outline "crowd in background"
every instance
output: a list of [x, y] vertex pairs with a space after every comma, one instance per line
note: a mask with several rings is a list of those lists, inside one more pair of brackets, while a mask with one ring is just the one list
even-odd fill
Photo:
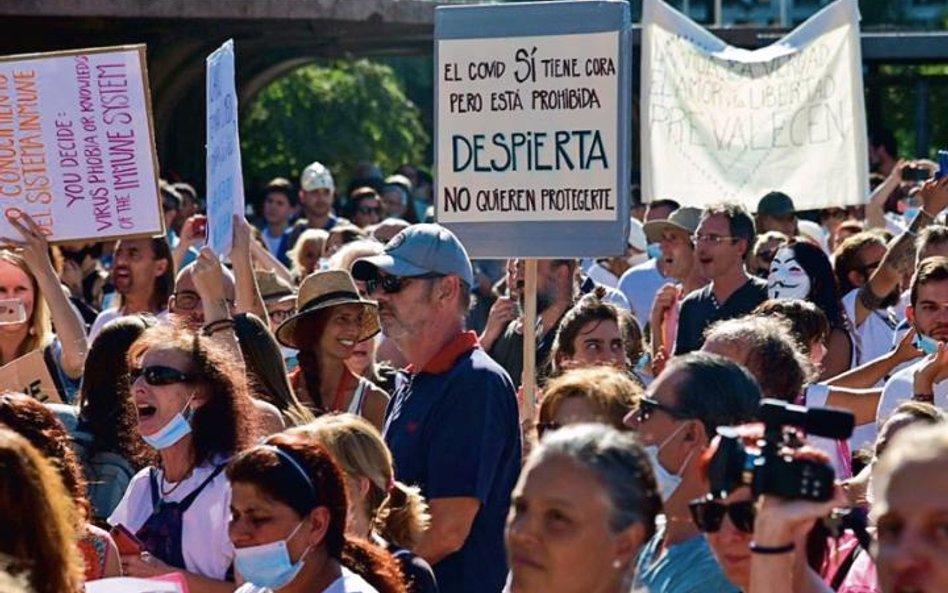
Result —
[[[199, 194], [188, 183], [160, 183], [167, 236], [50, 246], [37, 225], [25, 215], [10, 220], [18, 235], [0, 251], [0, 364], [39, 351], [57, 391], [49, 402], [9, 389], [0, 396], [0, 592], [79, 593], [87, 582], [115, 576], [151, 577], [179, 573], [192, 593], [216, 592], [681, 593], [937, 592], [947, 590], [948, 431], [943, 410], [948, 406], [948, 180], [933, 162], [899, 160], [891, 134], [879, 130], [869, 139], [874, 191], [863, 204], [800, 213], [780, 187], [761, 197], [753, 214], [735, 202], [682, 207], [675, 195], [642, 204], [634, 188], [626, 253], [612, 258], [539, 260], [537, 267], [536, 405], [524, 393], [524, 261], [472, 260], [452, 232], [434, 223], [432, 179], [415, 166], [387, 175], [367, 164], [344, 189], [318, 161], [307, 166], [298, 180], [274, 179], [265, 187], [256, 217], [234, 217], [233, 250], [224, 261], [203, 245], [208, 223]], [[849, 437], [788, 421], [776, 424], [767, 409], [802, 418], [797, 406], [838, 408], [856, 426]], [[763, 484], [763, 469], [749, 462], [725, 469], [738, 450], [757, 460], [779, 438], [780, 478], [800, 491]]]

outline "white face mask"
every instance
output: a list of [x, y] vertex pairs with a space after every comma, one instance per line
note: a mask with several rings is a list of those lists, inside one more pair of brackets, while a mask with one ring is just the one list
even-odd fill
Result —
[[687, 425], [683, 424], [671, 434], [659, 445], [652, 445], [644, 447], [644, 451], [650, 460], [653, 468], [656, 480], [663, 502], [667, 502], [682, 483], [682, 475], [687, 467], [693, 455], [691, 452], [682, 465], [676, 473], [670, 472], [663, 467], [659, 459], [660, 451]]
[[768, 277], [768, 299], [806, 299], [811, 287], [810, 279], [805, 271], [795, 258], [794, 252], [790, 248], [784, 247], [778, 250], [772, 261]]

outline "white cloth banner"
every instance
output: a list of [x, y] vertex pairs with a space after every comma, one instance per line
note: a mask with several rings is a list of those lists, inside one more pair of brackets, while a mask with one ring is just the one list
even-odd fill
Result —
[[644, 0], [641, 83], [643, 200], [669, 198], [697, 208], [721, 200], [740, 201], [752, 212], [763, 195], [776, 189], [791, 196], [798, 210], [865, 203], [868, 193], [868, 159], [857, 0], [839, 0], [828, 6], [779, 41], [767, 47], [752, 51], [732, 47], [659, 0]]

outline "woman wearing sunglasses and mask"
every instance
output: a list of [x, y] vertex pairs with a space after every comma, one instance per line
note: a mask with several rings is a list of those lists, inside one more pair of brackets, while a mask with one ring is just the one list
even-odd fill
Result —
[[122, 555], [125, 575], [147, 577], [183, 570], [192, 593], [234, 591], [232, 568], [234, 553], [228, 535], [230, 488], [223, 470], [229, 459], [256, 439], [257, 423], [241, 367], [236, 366], [231, 351], [201, 333], [168, 326], [149, 328], [132, 346], [128, 355], [131, 392], [138, 414], [138, 431], [147, 444], [158, 452], [158, 465], [138, 472], [108, 522], [120, 531], [127, 530], [137, 539], [142, 552]]
[[227, 476], [233, 487], [229, 533], [235, 549], [235, 567], [246, 582], [237, 593], [268, 593], [272, 591], [287, 593], [407, 593], [402, 576], [393, 558], [387, 553], [363, 540], [346, 537], [347, 509], [347, 489], [344, 473], [324, 448], [300, 436], [276, 435], [267, 440], [267, 444], [254, 447], [237, 456], [227, 467]]
[[562, 428], [547, 435], [529, 457], [513, 492], [506, 530], [507, 555], [511, 572], [509, 587], [510, 593], [628, 593], [636, 555], [655, 530], [655, 518], [661, 510], [661, 500], [648, 457], [632, 435], [601, 424], [581, 424]]
[[354, 374], [346, 365], [357, 344], [374, 336], [381, 330], [376, 302], [362, 299], [348, 271], [327, 270], [312, 274], [303, 281], [297, 297], [297, 313], [278, 327], [276, 336], [281, 345], [298, 350], [298, 368], [290, 373], [290, 382], [300, 402], [317, 412], [347, 412], [363, 416], [381, 431], [389, 396], [368, 379]]

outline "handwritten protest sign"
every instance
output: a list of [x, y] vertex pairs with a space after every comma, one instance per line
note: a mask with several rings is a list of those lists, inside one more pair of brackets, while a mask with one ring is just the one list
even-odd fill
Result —
[[[30, 214], [51, 240], [107, 239], [124, 236], [161, 234], [163, 226], [157, 182], [157, 171], [145, 61], [145, 45], [2, 57], [0, 61], [0, 215], [20, 211]], [[0, 216], [0, 238], [21, 238], [4, 216]]]
[[207, 172], [208, 244], [216, 254], [223, 257], [229, 254], [232, 246], [233, 228], [233, 214], [244, 216], [244, 199], [239, 142], [235, 80], [234, 40], [229, 40], [207, 58], [206, 96], [207, 100]]
[[631, 28], [627, 2], [559, 2], [477, 6], [441, 7], [436, 10], [436, 211], [438, 222], [451, 227], [474, 257], [555, 257], [620, 254], [624, 252], [628, 226]]
[[35, 350], [0, 367], [0, 385], [3, 389], [27, 394], [42, 402], [62, 403], [62, 400], [46, 365], [41, 350]]
[[643, 16], [642, 66], [642, 166], [644, 199], [672, 198], [684, 205], [702, 206], [712, 201], [737, 200], [753, 211], [760, 197], [775, 189], [791, 195], [798, 210], [863, 203], [868, 195], [867, 145], [857, 0], [840, 0], [822, 10], [786, 37], [766, 48], [750, 51], [729, 46], [660, 0], [645, 0]]

